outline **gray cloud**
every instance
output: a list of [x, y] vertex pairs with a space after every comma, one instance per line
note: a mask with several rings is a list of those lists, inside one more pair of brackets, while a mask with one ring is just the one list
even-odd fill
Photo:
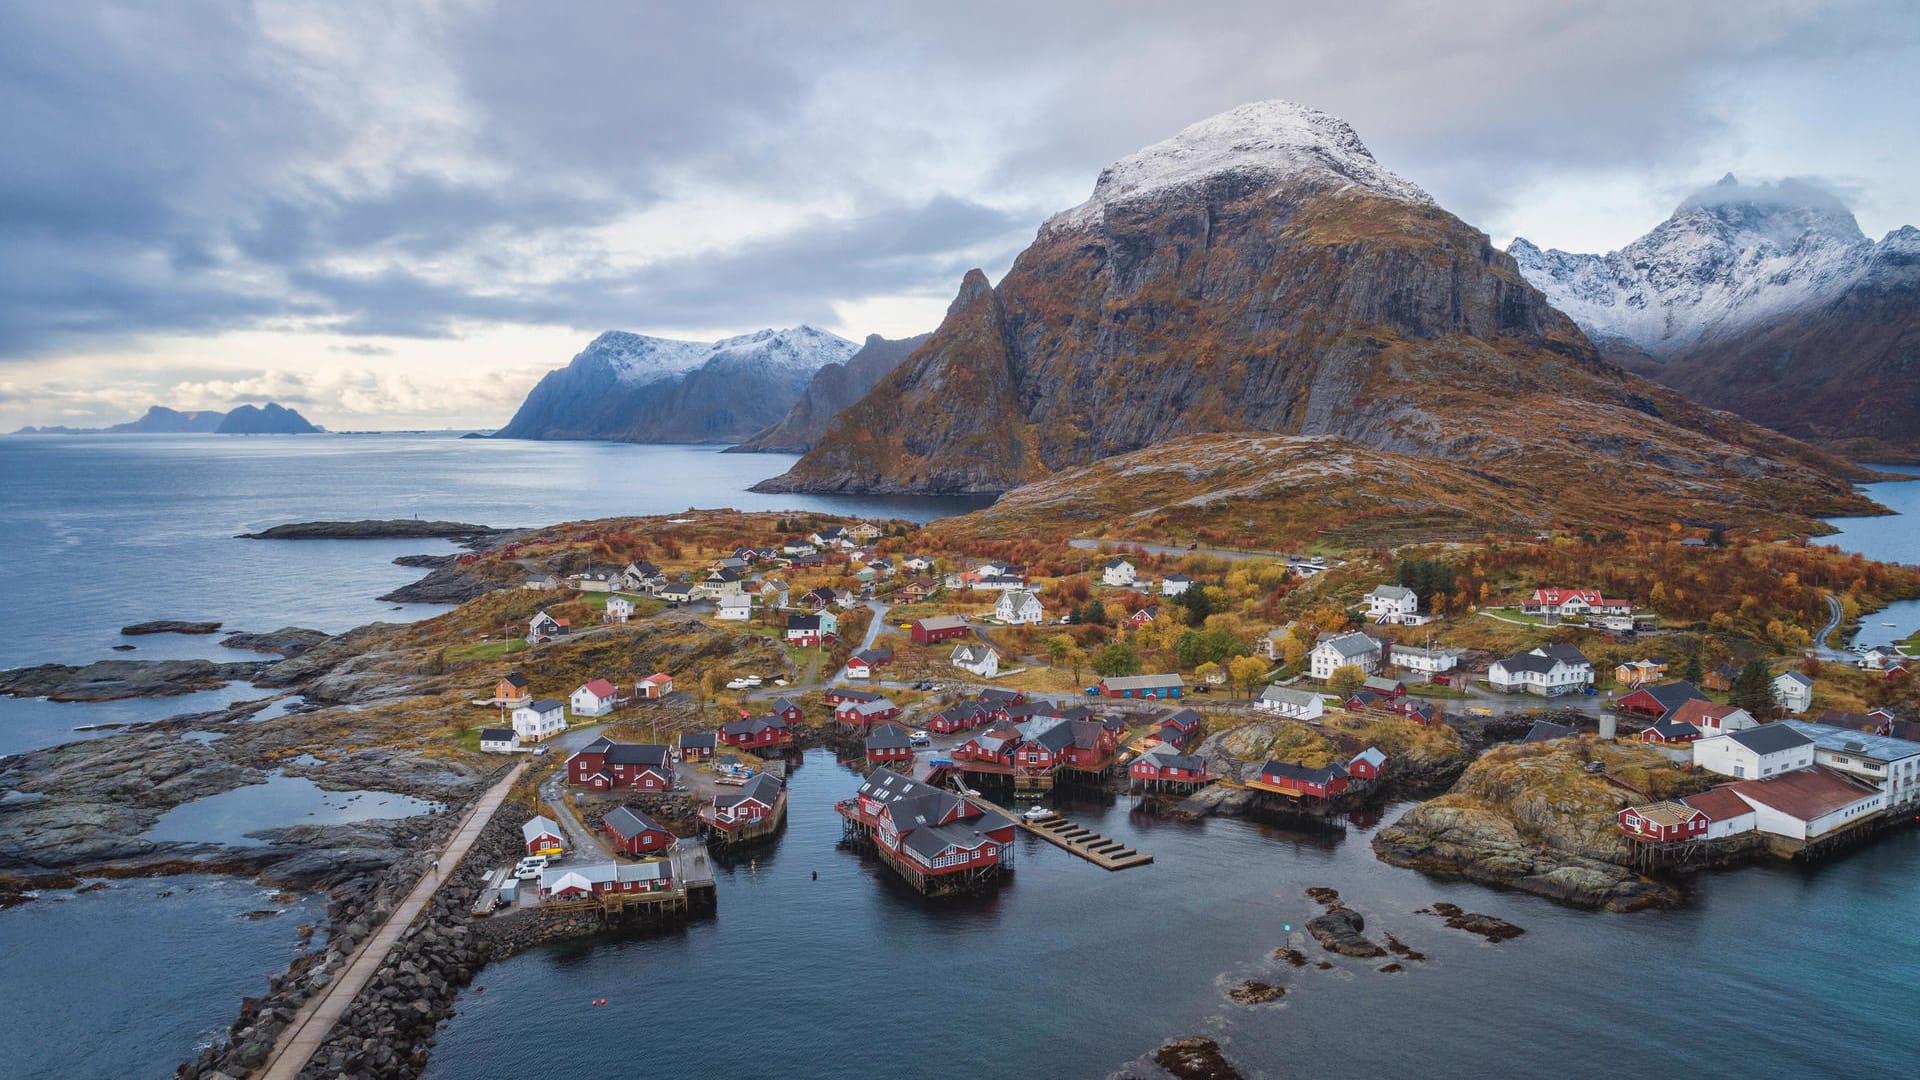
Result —
[[[1920, 21], [1904, 3], [1538, 5], [1530, 0], [1349, 5], [1191, 0], [1175, 7], [1142, 3], [812, 4], [750, 12], [710, 5], [340, 4], [302, 10], [224, 0], [170, 6], [30, 0], [10, 6], [0, 57], [0, 358], [98, 349], [153, 333], [197, 334], [292, 323], [353, 335], [444, 338], [469, 323], [712, 328], [829, 321], [835, 303], [946, 292], [971, 264], [1001, 272], [1044, 215], [1083, 196], [1104, 163], [1242, 100], [1287, 96], [1349, 118], [1383, 161], [1489, 231], [1518, 226], [1561, 185], [1602, 174], [1685, 191], [1729, 166], [1707, 159], [1743, 138], [1742, 108], [1810, 109], [1852, 99], [1865, 114], [1919, 97]], [[619, 223], [647, 210], [670, 217], [705, 196], [778, 220], [661, 257], [615, 241]], [[1913, 148], [1839, 167], [1811, 160], [1779, 172], [1820, 172], [1865, 201], [1914, 215]], [[336, 347], [369, 358], [378, 345]]]

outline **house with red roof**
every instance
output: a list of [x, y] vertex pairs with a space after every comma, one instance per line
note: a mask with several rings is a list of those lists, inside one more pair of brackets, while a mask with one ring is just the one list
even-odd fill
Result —
[[571, 694], [570, 707], [575, 716], [601, 716], [612, 712], [620, 702], [617, 686], [605, 679], [593, 679], [578, 688]]

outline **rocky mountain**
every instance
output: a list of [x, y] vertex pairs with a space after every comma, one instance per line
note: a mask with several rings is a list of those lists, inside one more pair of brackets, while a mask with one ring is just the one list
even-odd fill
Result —
[[271, 402], [262, 407], [243, 405], [229, 412], [214, 410], [181, 411], [162, 406], [151, 406], [146, 414], [136, 420], [103, 428], [81, 429], [66, 427], [28, 427], [20, 429], [16, 434], [168, 434], [191, 433], [256, 434], [304, 434], [322, 432], [322, 428], [312, 424], [296, 411]]
[[818, 370], [800, 398], [779, 422], [757, 433], [726, 452], [766, 452], [805, 453], [822, 436], [834, 415], [855, 403], [932, 335], [924, 334], [902, 339], [890, 339], [870, 334], [859, 350], [844, 363], [829, 363]]
[[1599, 255], [1543, 250], [1519, 237], [1508, 248], [1524, 275], [1585, 330], [1610, 356], [1715, 407], [1725, 408], [1798, 437], [1884, 458], [1920, 456], [1920, 231], [1906, 226], [1876, 243], [1865, 236], [1841, 201], [1814, 186], [1793, 181], [1745, 186], [1730, 175], [1684, 201], [1669, 219], [1620, 251]]
[[1503, 480], [1523, 474], [1540, 486], [1609, 485], [1625, 470], [1729, 507], [1751, 498], [1801, 513], [1853, 500], [1834, 459], [1698, 405], [1615, 366], [1481, 234], [1436, 205], [1420, 188], [1382, 168], [1342, 120], [1286, 102], [1258, 102], [1214, 117], [1108, 167], [1087, 202], [1050, 219], [996, 287], [975, 270], [931, 340], [834, 421], [821, 441], [786, 474], [761, 484], [761, 491], [1001, 492], [1086, 463], [1210, 431], [1335, 436], [1359, 447], [1451, 461]]
[[766, 330], [709, 343], [672, 340], [616, 331], [601, 334], [565, 367], [544, 375], [508, 424], [493, 437], [541, 439], [602, 439], [636, 442], [736, 442], [782, 420], [824, 365], [848, 362], [857, 346], [831, 333], [805, 325], [785, 330]]

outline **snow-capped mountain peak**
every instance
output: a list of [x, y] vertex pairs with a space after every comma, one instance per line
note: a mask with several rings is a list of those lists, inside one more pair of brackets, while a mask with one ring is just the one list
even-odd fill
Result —
[[1656, 357], [1837, 294], [1863, 274], [1875, 250], [1841, 200], [1814, 185], [1789, 179], [1775, 183], [1743, 184], [1730, 174], [1685, 199], [1667, 220], [1622, 249], [1603, 256], [1542, 249], [1520, 237], [1508, 246], [1523, 275], [1600, 343], [1627, 344]]
[[775, 367], [812, 371], [832, 362], [843, 362], [859, 348], [855, 343], [809, 325], [785, 329], [767, 329], [711, 342], [686, 341], [611, 330], [596, 337], [574, 361], [606, 364], [620, 382], [636, 386], [678, 377], [717, 360], [735, 364], [759, 361]]
[[1330, 187], [1352, 187], [1404, 201], [1432, 204], [1432, 198], [1422, 189], [1381, 166], [1345, 120], [1289, 101], [1274, 99], [1245, 104], [1188, 126], [1177, 134], [1116, 161], [1101, 172], [1092, 196], [1080, 205], [1055, 216], [1042, 228], [1078, 227], [1100, 222], [1107, 207], [1148, 196], [1195, 186], [1219, 175], [1243, 175], [1276, 182], [1294, 177]]

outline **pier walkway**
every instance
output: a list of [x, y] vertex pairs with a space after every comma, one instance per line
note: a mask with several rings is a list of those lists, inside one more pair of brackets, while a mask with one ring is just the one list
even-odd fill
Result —
[[523, 761], [481, 796], [438, 855], [439, 872], [429, 870], [390, 915], [387, 921], [354, 951], [345, 968], [320, 994], [306, 1002], [277, 1040], [275, 1050], [264, 1069], [258, 1075], [266, 1080], [295, 1080], [410, 925], [430, 901], [442, 881], [454, 871], [528, 765]]
[[976, 797], [973, 801], [985, 804], [1012, 820], [1022, 829], [1039, 836], [1051, 843], [1102, 868], [1113, 871], [1149, 864], [1153, 861], [1152, 855], [1139, 852], [1058, 815], [1036, 821], [1028, 820], [1023, 814]]

